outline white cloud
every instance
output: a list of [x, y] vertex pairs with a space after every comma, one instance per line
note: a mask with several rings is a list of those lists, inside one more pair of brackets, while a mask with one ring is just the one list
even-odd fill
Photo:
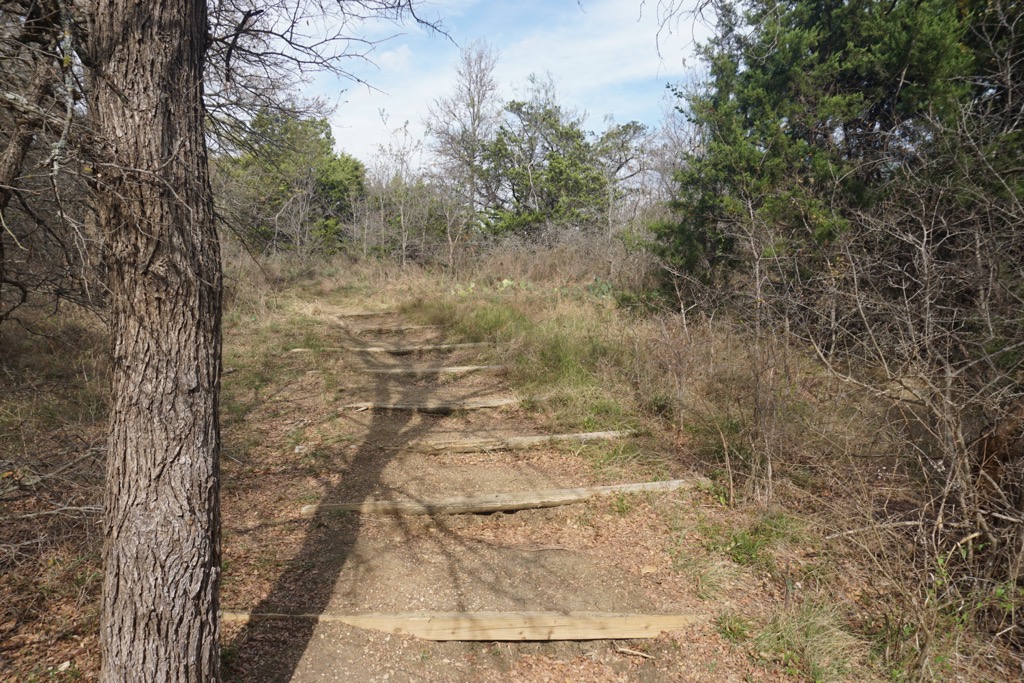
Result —
[[[363, 68], [356, 74], [379, 90], [349, 84], [321, 85], [318, 94], [348, 88], [332, 121], [339, 146], [367, 162], [388, 139], [388, 131], [408, 121], [410, 130], [420, 137], [430, 102], [452, 90], [459, 47], [483, 37], [501, 52], [496, 73], [506, 99], [515, 96], [514, 87], [521, 87], [530, 73], [552, 72], [564, 103], [589, 112], [592, 127], [606, 114], [614, 114], [618, 121], [637, 119], [657, 124], [665, 83], [682, 80], [687, 72], [682, 60], [690, 52], [693, 34], [678, 25], [671, 35], [661, 33], [659, 54], [659, 23], [649, 1], [641, 14], [641, 0], [582, 0], [582, 7], [573, 2], [554, 3], [549, 0], [448, 0], [423, 3], [421, 10], [426, 16], [441, 15], [452, 40], [415, 27], [400, 29], [405, 34], [381, 45], [371, 57], [378, 69]], [[395, 27], [377, 26], [374, 32], [382, 36]], [[381, 121], [381, 110], [387, 113], [387, 125]]]
[[398, 49], [385, 51], [380, 53], [375, 60], [381, 70], [391, 72], [410, 69], [409, 68], [413, 58], [413, 50], [406, 44], [402, 44]]

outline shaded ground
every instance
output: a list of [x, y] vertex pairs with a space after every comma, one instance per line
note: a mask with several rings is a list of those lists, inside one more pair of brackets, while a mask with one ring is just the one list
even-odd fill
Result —
[[[471, 349], [400, 356], [328, 349], [350, 345], [417, 344], [448, 339], [437, 327], [395, 331], [407, 322], [393, 314], [341, 319], [329, 304], [287, 300], [253, 313], [232, 312], [226, 326], [223, 420], [224, 609], [295, 613], [529, 610], [586, 610], [697, 614], [702, 622], [652, 640], [563, 643], [434, 643], [336, 624], [274, 623], [224, 627], [223, 656], [227, 681], [740, 681], [807, 680], [801, 654], [756, 640], [776, 615], [796, 615], [811, 580], [859, 589], [868, 581], [850, 565], [832, 572], [781, 519], [766, 512], [732, 511], [722, 505], [722, 491], [711, 488], [665, 494], [614, 496], [568, 507], [503, 514], [401, 519], [329, 513], [305, 520], [298, 511], [310, 502], [411, 499], [686, 477], [686, 445], [660, 433], [645, 433], [622, 442], [551, 446], [516, 452], [418, 454], [406, 447], [415, 440], [553, 433], [543, 397], [522, 395], [523, 406], [442, 416], [341, 408], [359, 401], [406, 401], [513, 396], [506, 376], [489, 372], [452, 376], [370, 375], [363, 367], [428, 367], [509, 361], [501, 349]], [[2, 547], [50, 543], [35, 563], [12, 563], [0, 577], [0, 681], [89, 681], [98, 678], [97, 607], [100, 574], [98, 514], [57, 515], [8, 524]], [[29, 515], [66, 505], [99, 510], [102, 478], [102, 405], [89, 409], [93, 367], [76, 359], [74, 372], [39, 379], [18, 374], [13, 395], [41, 396], [44, 384], [56, 396], [80, 406], [89, 428], [61, 423], [31, 440], [19, 413], [1, 416], [25, 440], [0, 473], [17, 484], [3, 504], [6, 515]], [[25, 489], [20, 452], [45, 454], [45, 471], [61, 475]], [[77, 333], [52, 354], [58, 359], [70, 358], [83, 337]], [[339, 293], [325, 290], [316, 294], [328, 300]], [[52, 543], [56, 532], [68, 543]]]
[[[433, 366], [476, 362], [473, 350], [403, 356], [315, 350], [281, 356], [291, 382], [261, 386], [252, 392], [243, 420], [229, 427], [229, 440], [246, 442], [245, 460], [225, 461], [224, 526], [224, 609], [292, 613], [534, 610], [684, 613], [702, 614], [703, 623], [650, 640], [567, 643], [436, 643], [336, 624], [262, 622], [226, 631], [224, 647], [228, 681], [592, 681], [775, 680], [774, 665], [756, 662], [721, 636], [715, 622], [724, 609], [739, 611], [779, 598], [768, 585], [740, 572], [702, 570], [716, 586], [703, 585], [678, 564], [701, 552], [699, 535], [686, 533], [715, 502], [701, 492], [621, 496], [568, 507], [507, 514], [401, 518], [359, 516], [353, 513], [324, 513], [309, 521], [298, 517], [299, 507], [312, 502], [411, 499], [647, 480], [652, 475], [642, 466], [602, 467], [608, 446], [545, 448], [522, 452], [424, 455], [402, 450], [411, 441], [465, 434], [544, 434], [535, 414], [508, 408], [440, 416], [388, 411], [341, 411], [338, 407], [351, 402], [475, 398], [514, 395], [502, 378], [489, 373], [433, 378], [363, 374], [361, 367]], [[323, 338], [319, 348], [351, 344], [411, 344], [445, 340], [441, 330], [383, 331], [402, 327], [402, 318], [391, 314], [339, 320], [327, 306], [315, 310]]]

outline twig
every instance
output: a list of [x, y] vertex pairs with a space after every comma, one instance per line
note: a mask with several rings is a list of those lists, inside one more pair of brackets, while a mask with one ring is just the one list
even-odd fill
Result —
[[42, 536], [31, 540], [13, 544], [10, 543], [0, 544], [0, 553], [4, 554], [11, 558], [16, 557], [19, 553], [19, 549], [25, 547], [38, 545], [46, 540], [46, 536]]
[[83, 513], [98, 513], [103, 511], [102, 506], [84, 506], [80, 507], [64, 507], [46, 511], [6, 517], [0, 518], [0, 522], [5, 522], [32, 519], [40, 517], [78, 512]]
[[984, 534], [980, 531], [977, 531], [970, 534], [959, 540], [956, 544], [958, 546], [973, 540], [976, 538], [980, 537]]
[[982, 514], [986, 514], [992, 517], [1005, 521], [1020, 525], [1024, 525], [1024, 520], [999, 513], [995, 512], [988, 512], [982, 511]]
[[94, 447], [88, 449], [82, 456], [58, 468], [52, 472], [48, 473], [37, 478], [31, 485], [35, 485], [42, 481], [55, 477], [77, 465], [92, 456], [98, 453], [102, 453], [104, 449], [99, 447]]
[[853, 535], [864, 532], [878, 529], [917, 526], [923, 526], [926, 521], [903, 521], [901, 522], [895, 522], [873, 525], [841, 532], [838, 532], [825, 536], [826, 541], [841, 537]]
[[616, 647], [616, 652], [619, 653], [642, 657], [642, 658], [654, 660], [655, 659], [652, 655], [628, 648], [619, 646], [621, 647]]

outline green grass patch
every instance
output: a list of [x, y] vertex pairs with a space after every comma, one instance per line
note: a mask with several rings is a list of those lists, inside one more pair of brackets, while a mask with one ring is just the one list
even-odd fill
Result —
[[592, 464], [595, 475], [600, 479], [615, 479], [628, 472], [652, 481], [662, 480], [671, 478], [671, 473], [663, 456], [656, 454], [653, 449], [647, 448], [631, 439], [626, 439], [621, 441], [601, 442], [572, 446], [573, 450]]
[[833, 607], [808, 603], [795, 610], [778, 612], [753, 641], [753, 648], [759, 658], [782, 667], [787, 674], [818, 683], [827, 683], [854, 680], [854, 666], [859, 652], [864, 649], [860, 640], [845, 630], [839, 611]]
[[774, 570], [775, 562], [771, 551], [779, 545], [796, 540], [796, 523], [794, 519], [782, 513], [775, 512], [764, 515], [745, 528], [733, 529], [711, 524], [701, 525], [700, 530], [705, 539], [704, 545], [708, 550], [724, 553], [738, 565], [749, 567], [758, 567], [769, 570]]
[[705, 552], [694, 552], [680, 546], [670, 552], [673, 570], [685, 577], [691, 582], [694, 592], [699, 599], [707, 601], [716, 599], [722, 594], [726, 582], [737, 570], [733, 567], [727, 566], [725, 562]]
[[409, 302], [399, 308], [402, 312], [422, 322], [441, 325], [466, 341], [491, 343], [503, 350], [496, 352], [492, 360], [510, 365], [510, 380], [527, 396], [526, 409], [546, 412], [556, 427], [584, 431], [629, 428], [637, 424], [638, 410], [630, 401], [631, 389], [623, 378], [630, 359], [630, 352], [614, 333], [615, 325], [608, 310], [587, 297], [567, 297], [557, 293], [498, 287], [464, 290], [444, 298]]
[[731, 465], [742, 471], [746, 471], [752, 455], [749, 438], [744, 420], [741, 416], [727, 413], [714, 415], [697, 413], [685, 426], [686, 432], [691, 436], [693, 448], [702, 458], [715, 464], [724, 464], [728, 458]]
[[710, 479], [706, 482], [698, 482], [696, 489], [706, 494], [716, 502], [723, 507], [730, 507], [729, 490], [727, 486], [723, 481], [726, 477], [726, 473], [719, 471], [714, 471], [709, 473]]
[[746, 641], [749, 637], [750, 621], [730, 611], [724, 611], [716, 617], [715, 624], [717, 632], [727, 641], [737, 644]]
[[[317, 356], [326, 347], [337, 345], [337, 341], [330, 339], [321, 321], [281, 307], [275, 313], [260, 317], [242, 318], [235, 321], [223, 352], [224, 368], [231, 370], [223, 379], [220, 409], [224, 426], [229, 428], [243, 422], [253, 410], [264, 403], [270, 389], [297, 379], [310, 368], [308, 354], [290, 354], [290, 349], [301, 348], [308, 349]], [[328, 375], [329, 382], [337, 381]], [[330, 390], [332, 386], [325, 386], [325, 390]]]
[[613, 513], [619, 516], [627, 516], [634, 506], [632, 496], [620, 493], [612, 497], [610, 504], [610, 508]]

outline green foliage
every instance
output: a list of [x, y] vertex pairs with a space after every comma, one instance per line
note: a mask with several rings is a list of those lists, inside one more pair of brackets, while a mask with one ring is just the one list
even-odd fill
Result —
[[292, 250], [302, 252], [316, 249], [330, 253], [338, 250], [345, 236], [343, 226], [352, 219], [355, 201], [365, 193], [365, 167], [358, 160], [344, 153], [336, 153], [328, 121], [323, 118], [308, 118], [296, 112], [265, 110], [255, 116], [243, 144], [244, 150], [239, 154], [214, 160], [214, 168], [230, 181], [218, 198], [236, 217], [244, 239], [259, 250]]
[[330, 152], [315, 160], [315, 187], [317, 196], [322, 207], [323, 215], [313, 219], [320, 222], [316, 231], [330, 242], [339, 242], [343, 236], [341, 229], [343, 223], [353, 219], [354, 201], [365, 193], [365, 168], [359, 160], [347, 154]]
[[[718, 22], [714, 36], [701, 50], [709, 71], [702, 85], [676, 94], [699, 139], [678, 173], [674, 219], [653, 227], [659, 251], [677, 277], [680, 294], [710, 308], [724, 303], [754, 331], [754, 367], [775, 369], [774, 356], [764, 342], [770, 328], [809, 342], [831, 368], [877, 389], [913, 377], [928, 389], [909, 422], [926, 434], [911, 437], [899, 430], [897, 456], [917, 467], [921, 452], [929, 453], [915, 485], [927, 515], [960, 525], [961, 537], [990, 539], [951, 565], [944, 565], [949, 541], [937, 538], [914, 556], [916, 575], [941, 578], [907, 590], [926, 596], [929, 609], [939, 598], [960, 605], [988, 605], [987, 587], [1018, 581], [1021, 527], [990, 526], [985, 516], [1017, 516], [1023, 481], [1016, 449], [996, 481], [978, 463], [986, 440], [997, 428], [1010, 429], [1024, 394], [1022, 358], [1024, 272], [1016, 265], [1024, 260], [1024, 170], [1019, 162], [1024, 150], [1019, 101], [1024, 77], [1024, 34], [1019, 1], [895, 0], [726, 0], [713, 4]], [[712, 418], [690, 428], [701, 452], [727, 464], [729, 473], [761, 470], [764, 452], [755, 445], [766, 435], [786, 436], [784, 425], [798, 423], [805, 405], [790, 393], [765, 393], [761, 375], [756, 378], [752, 409], [710, 398]], [[1019, 633], [1006, 627], [1006, 611], [994, 606], [958, 614], [1019, 645]], [[756, 534], [733, 534], [718, 545], [739, 563], [758, 563], [763, 554]], [[932, 635], [923, 618], [914, 628], [914, 640]], [[955, 504], [939, 492], [960, 491]], [[800, 658], [797, 667], [806, 673], [813, 669]]]
[[548, 225], [576, 227], [584, 227], [600, 220], [608, 210], [610, 180], [603, 171], [598, 143], [582, 129], [583, 118], [574, 116], [557, 103], [550, 85], [534, 79], [530, 81], [533, 91], [530, 100], [509, 102], [505, 108], [505, 119], [493, 138], [484, 145], [483, 157], [493, 195], [489, 199], [489, 227], [495, 234], [533, 234]]
[[610, 506], [611, 511], [619, 516], [626, 516], [633, 508], [633, 504], [629, 495], [625, 494], [618, 494], [611, 499]]
[[707, 80], [695, 90], [676, 90], [683, 109], [700, 134], [700, 147], [686, 155], [676, 178], [680, 191], [672, 204], [677, 219], [653, 226], [661, 251], [680, 271], [711, 285], [741, 262], [736, 236], [770, 228], [776, 236], [772, 254], [798, 256], [805, 267], [813, 266], [818, 250], [848, 229], [851, 212], [867, 207], [881, 199], [902, 165], [931, 140], [936, 120], [954, 115], [968, 88], [960, 77], [971, 72], [973, 57], [963, 44], [968, 28], [954, 0], [903, 2], [819, 0], [753, 0], [720, 4], [716, 34], [700, 51], [709, 68]]
[[432, 186], [449, 197], [439, 232], [451, 241], [465, 233], [481, 233], [486, 237], [523, 236], [533, 241], [557, 231], [583, 231], [600, 226], [611, 233], [615, 204], [634, 187], [624, 182], [642, 173], [641, 159], [649, 129], [640, 123], [610, 124], [600, 134], [584, 130], [585, 117], [560, 104], [551, 77], [529, 76], [525, 95], [500, 106], [493, 73], [496, 57], [486, 45], [478, 44], [463, 52], [455, 94], [435, 100], [427, 125], [437, 167]]

